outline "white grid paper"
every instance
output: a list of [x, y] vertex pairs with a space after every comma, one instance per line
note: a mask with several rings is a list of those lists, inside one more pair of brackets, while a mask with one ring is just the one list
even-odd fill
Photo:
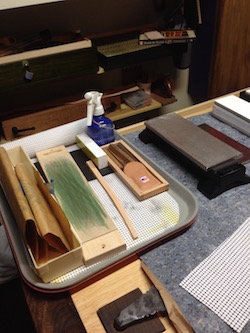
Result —
[[250, 216], [246, 221], [209, 256], [194, 269], [179, 285], [209, 308], [228, 324], [232, 328], [237, 332], [241, 331], [250, 319]]

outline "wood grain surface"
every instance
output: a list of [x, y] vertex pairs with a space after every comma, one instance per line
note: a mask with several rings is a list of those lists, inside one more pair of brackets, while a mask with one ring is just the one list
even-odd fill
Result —
[[230, 92], [249, 86], [250, 82], [250, 63], [249, 59], [250, 41], [249, 35], [250, 35], [249, 15], [250, 11], [250, 0], [222, 0], [217, 2], [217, 27], [214, 39], [213, 65], [210, 75], [210, 97], [213, 98], [221, 95]]
[[[73, 291], [71, 295], [73, 301], [87, 332], [91, 333], [95, 332], [102, 333], [106, 332], [97, 313], [98, 310], [107, 304], [114, 301], [139, 287], [144, 294], [152, 285], [149, 279], [142, 269], [140, 260], [137, 260], [123, 267], [117, 271], [90, 285], [85, 288], [75, 292]], [[159, 317], [165, 328], [165, 333], [176, 333], [176, 332], [171, 323], [166, 317]]]
[[86, 331], [76, 309], [68, 292], [63, 293], [51, 294], [41, 293], [32, 289], [24, 283], [23, 286], [23, 290], [28, 304], [31, 311], [31, 314], [35, 327], [37, 333], [56, 333], [54, 332], [67, 333], [71, 332], [74, 333], [85, 333]]
[[34, 127], [34, 130], [29, 130], [19, 133], [18, 136], [19, 137], [25, 136], [40, 132], [44, 130], [52, 128], [58, 126], [63, 125], [70, 122], [81, 119], [86, 115], [86, 102], [82, 102], [77, 103], [67, 104], [32, 113], [27, 114], [16, 117], [3, 120], [2, 123], [3, 130], [6, 140], [14, 140], [15, 136], [12, 130], [13, 127], [17, 127], [19, 129], [23, 129], [30, 128]]
[[[123, 140], [119, 140], [114, 143], [112, 143], [103, 147], [104, 151], [107, 153], [108, 159], [108, 163], [111, 168], [137, 197], [139, 200], [143, 200], [165, 191], [169, 189], [169, 184], [167, 180], [161, 176], [158, 172], [127, 144]], [[125, 169], [127, 165], [132, 163], [140, 164], [146, 171], [146, 175], [149, 179], [152, 178], [152, 186], [150, 181], [143, 183], [141, 179], [138, 177], [138, 173], [135, 172], [136, 176], [136, 182], [131, 176], [131, 169], [133, 174], [134, 168], [130, 169], [129, 176], [126, 174]], [[141, 176], [145, 176], [144, 170]]]

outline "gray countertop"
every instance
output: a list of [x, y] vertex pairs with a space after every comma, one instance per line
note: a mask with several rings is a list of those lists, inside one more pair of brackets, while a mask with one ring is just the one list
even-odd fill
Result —
[[[250, 184], [244, 185], [228, 190], [214, 199], [210, 200], [197, 190], [198, 179], [183, 166], [168, 156], [167, 151], [152, 143], [145, 144], [138, 138], [139, 132], [135, 132], [124, 136], [150, 158], [178, 180], [185, 186], [194, 193], [198, 200], [199, 206], [198, 217], [192, 226], [183, 234], [173, 239], [143, 255], [141, 259], [145, 262], [174, 298], [193, 327], [196, 333], [224, 333], [235, 332], [228, 325], [202, 303], [197, 300], [179, 285], [182, 280], [202, 261], [207, 257], [250, 216]], [[250, 138], [211, 116], [211, 113], [190, 118], [188, 119], [196, 125], [205, 123], [229, 136], [248, 147], [250, 147]], [[249, 321], [241, 333], [250, 333], [250, 323]], [[245, 165], [247, 175], [250, 175], [250, 162]]]

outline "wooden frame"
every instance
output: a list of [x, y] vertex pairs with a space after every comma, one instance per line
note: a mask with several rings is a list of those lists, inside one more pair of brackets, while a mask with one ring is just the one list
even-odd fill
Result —
[[[135, 160], [142, 163], [151, 174], [158, 180], [159, 180], [160, 184], [157, 184], [151, 188], [146, 190], [142, 190], [131, 178], [127, 176], [118, 164], [108, 156], [108, 164], [120, 178], [136, 196], [139, 200], [143, 200], [160, 193], [166, 191], [169, 187], [169, 183], [155, 170], [138, 154], [132, 149], [122, 140], [119, 140], [111, 145], [116, 145], [120, 144], [131, 154], [132, 154]], [[110, 146], [109, 145], [102, 147], [106, 149]]]

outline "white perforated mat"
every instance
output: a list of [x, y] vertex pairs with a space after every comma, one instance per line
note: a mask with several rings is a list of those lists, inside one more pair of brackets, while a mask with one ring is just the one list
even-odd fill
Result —
[[244, 223], [232, 236], [227, 239], [207, 258], [196, 267], [180, 284], [185, 289], [192, 295], [204, 304], [214, 312], [221, 318], [232, 328], [237, 332], [240, 332], [250, 319], [250, 217]]

